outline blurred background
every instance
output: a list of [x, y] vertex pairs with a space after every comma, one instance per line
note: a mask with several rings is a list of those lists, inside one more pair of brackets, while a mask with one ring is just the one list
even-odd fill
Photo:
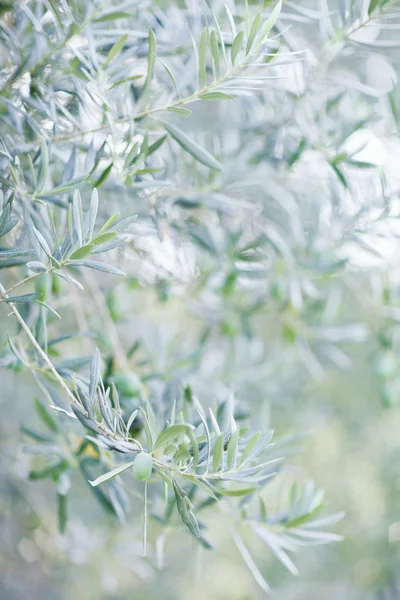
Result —
[[[80, 177], [84, 202], [97, 180], [102, 217], [139, 215], [124, 246], [113, 251], [113, 263], [128, 274], [122, 283], [106, 276], [86, 278], [84, 295], [65, 284], [52, 304], [63, 317], [61, 324], [49, 321], [50, 335], [78, 334], [51, 347], [54, 361], [89, 356], [96, 344], [109, 357], [125, 353], [133, 376], [126, 400], [134, 402], [144, 390], [156, 405], [172, 401], [181, 382], [188, 382], [204, 403], [233, 396], [256, 428], [273, 427], [278, 439], [298, 435], [295, 449], [288, 452], [288, 469], [267, 488], [265, 499], [268, 509], [288, 497], [291, 482], [312, 480], [325, 491], [326, 511], [346, 513], [334, 530], [345, 537], [341, 543], [305, 548], [294, 558], [300, 574], [295, 578], [256, 540], [245, 538], [255, 561], [272, 588], [271, 600], [394, 600], [400, 597], [400, 415], [399, 160], [400, 90], [398, 82], [400, 11], [396, 1], [312, 0], [285, 3], [273, 33], [277, 39], [264, 49], [266, 63], [277, 52], [263, 78], [255, 68], [223, 89], [236, 95], [236, 101], [190, 103], [190, 116], [170, 115], [170, 120], [220, 156], [225, 171], [213, 178], [170, 138], [148, 162], [149, 172], [133, 176], [123, 167], [125, 130], [118, 129], [122, 114], [136, 108], [141, 82], [106, 88], [104, 82], [146, 71], [148, 24], [155, 30], [158, 53], [175, 74], [183, 97], [192, 89], [194, 60], [188, 26], [197, 41], [203, 25], [217, 15], [226, 43], [233, 43], [223, 2], [143, 2], [76, 2], [15, 2], [2, 13], [0, 51], [4, 82], [18, 60], [7, 49], [12, 34], [21, 40], [20, 53], [43, 52], [39, 25], [50, 41], [57, 29], [51, 8], [53, 4], [64, 18], [82, 20], [85, 11], [97, 11], [85, 30], [72, 36], [61, 52], [48, 59], [51, 69], [33, 70], [11, 90], [2, 87], [0, 128], [5, 139], [15, 139], [16, 153], [33, 138], [12, 107], [23, 107], [32, 120], [50, 131], [49, 117], [40, 112], [46, 95], [63, 103], [52, 133], [59, 136], [102, 123], [104, 93], [109, 101], [113, 135], [101, 130], [77, 143], [53, 144], [52, 170], [61, 174], [75, 151], [72, 178]], [[148, 558], [141, 558], [140, 499], [133, 495], [128, 521], [121, 527], [96, 504], [81, 472], [73, 472], [66, 535], [58, 533], [56, 493], [48, 480], [27, 481], [35, 457], [25, 452], [27, 442], [20, 429], [24, 423], [41, 428], [32, 400], [42, 393], [33, 377], [11, 356], [6, 335], [16, 335], [6, 307], [0, 309], [1, 376], [0, 413], [0, 597], [8, 600], [39, 599], [172, 599], [248, 600], [266, 597], [254, 581], [230, 537], [226, 522], [210, 511], [207, 517], [216, 550], [206, 551], [180, 531], [169, 531], [163, 565], [157, 560], [159, 531], [156, 521], [150, 525]], [[126, 54], [121, 55], [117, 74], [97, 65], [120, 35], [128, 35]], [[158, 63], [152, 102], [162, 103], [171, 94], [169, 77]], [[85, 160], [91, 143], [101, 152], [95, 177], [85, 178]], [[86, 61], [91, 63], [89, 81], [75, 77], [75, 95], [68, 95], [70, 80]], [[246, 7], [227, 2], [237, 27], [242, 27]], [[1, 282], [14, 283], [19, 276], [18, 266], [0, 271]], [[35, 104], [27, 99], [36, 76], [41, 93]], [[113, 10], [123, 15], [109, 20], [97, 17]], [[147, 125], [139, 124], [135, 133], [140, 139]], [[151, 124], [150, 135], [159, 134], [158, 122]], [[252, 16], [260, 6], [251, 1], [249, 11]]]

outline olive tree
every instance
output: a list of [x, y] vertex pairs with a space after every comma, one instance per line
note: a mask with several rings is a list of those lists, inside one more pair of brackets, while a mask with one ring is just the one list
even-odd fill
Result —
[[[1, 4], [0, 118], [1, 122], [0, 279], [2, 366], [24, 376], [34, 375], [24, 403], [34, 405], [40, 425], [32, 426], [19, 411], [24, 453], [30, 456], [29, 486], [54, 484], [59, 530], [65, 536], [76, 514], [68, 499], [89, 497], [108, 514], [109, 528], [130, 527], [131, 536], [143, 541], [136, 558], [162, 567], [171, 539], [181, 528], [206, 550], [214, 549], [213, 520], [217, 513], [261, 590], [269, 591], [268, 576], [251, 551], [257, 538], [291, 573], [298, 573], [290, 554], [306, 545], [340, 540], [340, 535], [327, 531], [343, 514], [322, 516], [323, 493], [310, 482], [296, 478], [281, 499], [269, 488], [291, 473], [288, 467], [304, 428], [294, 421], [295, 435], [273, 434], [267, 407], [283, 400], [295, 403], [300, 390], [323, 376], [327, 368], [347, 369], [350, 362], [346, 347], [372, 339], [385, 402], [392, 402], [397, 390], [393, 367], [393, 323], [399, 316], [378, 261], [365, 272], [359, 257], [375, 260], [377, 239], [388, 238], [399, 187], [368, 154], [371, 132], [385, 140], [396, 134], [400, 103], [394, 87], [398, 7], [390, 0], [315, 2], [208, 2], [23, 0]], [[368, 297], [382, 306], [371, 329]]]

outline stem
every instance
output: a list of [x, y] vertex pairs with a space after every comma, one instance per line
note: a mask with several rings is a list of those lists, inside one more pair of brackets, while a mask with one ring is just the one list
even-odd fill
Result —
[[[189, 473], [172, 468], [158, 460], [153, 457], [153, 463], [159, 468], [179, 475], [185, 478], [201, 480], [207, 482], [211, 479], [217, 481], [224, 481], [224, 477], [221, 475], [229, 475], [239, 473], [241, 465], [236, 468], [232, 468], [222, 472], [222, 471], [214, 473], [208, 473], [206, 472], [202, 474], [196, 473]], [[282, 460], [282, 458], [277, 458], [258, 465], [257, 468], [261, 469], [272, 464]]]
[[147, 501], [148, 503], [147, 495], [147, 491], [148, 483], [146, 480], [144, 483], [144, 496], [143, 517], [143, 549], [142, 556], [144, 557], [146, 556], [147, 548]]
[[40, 275], [44, 275], [48, 274], [54, 270], [53, 266], [50, 269], [36, 273], [33, 274], [27, 277], [19, 282], [15, 284], [6, 291], [3, 297], [7, 297], [10, 293], [25, 283], [26, 283], [40, 276]]
[[[83, 409], [82, 405], [76, 398], [56, 369], [49, 357], [43, 350], [30, 330], [28, 326], [16, 307], [14, 303], [8, 303], [9, 307], [24, 331], [33, 346], [41, 357], [52, 374], [61, 387], [65, 392], [71, 403], [81, 410], [87, 417], [87, 413]], [[102, 423], [96, 422], [96, 426], [101, 430], [104, 435], [113, 439], [118, 439], [118, 436], [111, 433], [108, 429], [104, 427]], [[7, 298], [8, 296], [6, 290], [0, 281], [0, 293], [2, 298]]]
[[345, 35], [345, 39], [349, 38], [349, 37], [369, 24], [375, 19], [379, 17], [379, 15], [374, 12], [363, 22], [356, 26], [353, 26], [353, 28], [348, 30]]
[[[214, 90], [233, 77], [239, 71], [246, 67], [249, 60], [253, 58], [255, 53], [259, 50], [258, 46], [253, 53], [249, 54], [243, 62], [235, 66], [223, 76], [201, 89], [196, 91], [185, 98], [179, 99], [175, 102], [146, 110], [140, 112], [133, 116], [123, 117], [114, 121], [114, 124], [123, 124], [129, 122], [130, 120], [137, 121], [159, 112], [168, 111], [169, 109], [192, 103], [200, 98], [200, 96]], [[54, 143], [63, 142], [67, 142], [75, 138], [103, 131], [109, 129], [111, 125], [107, 124], [82, 131], [77, 131], [69, 134], [54, 136], [51, 141]], [[41, 143], [41, 140], [37, 140], [31, 143]]]
[[[65, 392], [72, 403], [81, 409], [81, 405], [66, 384], [63, 378], [59, 374], [48, 356], [43, 350], [30, 330], [28, 326], [16, 307], [14, 303], [9, 303], [11, 310], [14, 315], [32, 344], [47, 366], [59, 384]], [[8, 294], [0, 281], [0, 292], [3, 298], [7, 298]]]

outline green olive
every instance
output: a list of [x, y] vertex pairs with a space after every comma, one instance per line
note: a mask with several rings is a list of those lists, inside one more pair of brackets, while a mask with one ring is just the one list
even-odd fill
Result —
[[40, 300], [46, 302], [51, 292], [51, 279], [49, 274], [44, 274], [35, 279], [35, 288], [36, 292], [42, 293]]
[[106, 301], [111, 316], [113, 320], [114, 321], [118, 321], [121, 317], [122, 316], [121, 305], [120, 301], [113, 289], [109, 294]]
[[114, 373], [111, 378], [111, 380], [114, 384], [120, 396], [128, 398], [139, 396], [142, 390], [142, 385], [139, 377], [134, 372], [126, 373], [120, 371]]
[[132, 466], [132, 470], [134, 478], [140, 481], [147, 481], [151, 475], [152, 469], [152, 458], [149, 454], [144, 452], [140, 452], [136, 457]]
[[61, 278], [57, 276], [53, 273], [52, 276], [52, 292], [55, 296], [59, 296], [62, 290], [62, 282]]

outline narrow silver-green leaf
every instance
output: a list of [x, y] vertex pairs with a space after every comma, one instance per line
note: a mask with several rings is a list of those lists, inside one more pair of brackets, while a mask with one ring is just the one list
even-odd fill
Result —
[[58, 432], [59, 428], [55, 420], [52, 415], [47, 409], [43, 403], [36, 397], [34, 401], [36, 410], [38, 414], [43, 422], [48, 428], [54, 432]]
[[275, 25], [280, 15], [282, 7], [282, 0], [279, 0], [277, 4], [273, 10], [271, 14], [263, 26], [260, 38], [262, 42], [267, 38], [272, 29]]
[[298, 570], [291, 559], [288, 555], [283, 549], [279, 536], [275, 534], [270, 531], [264, 526], [256, 524], [252, 525], [252, 527], [255, 532], [263, 542], [267, 544], [267, 545], [279, 561], [294, 575], [298, 575]]
[[216, 29], [218, 36], [220, 50], [221, 50], [225, 66], [226, 67], [228, 67], [228, 64], [226, 52], [224, 39], [218, 19], [217, 19], [215, 14], [212, 10], [212, 14], [216, 28]]
[[204, 100], [216, 101], [229, 100], [234, 100], [235, 98], [234, 96], [219, 91], [215, 91], [213, 92], [208, 92], [200, 95], [200, 98]]
[[118, 213], [116, 213], [112, 215], [100, 229], [98, 232], [96, 237], [105, 232], [111, 227], [118, 217], [119, 216]]
[[232, 536], [236, 546], [238, 549], [244, 561], [251, 573], [257, 583], [264, 592], [268, 594], [272, 591], [270, 587], [262, 575], [255, 563], [254, 560], [249, 552], [242, 539], [239, 535], [237, 531], [233, 530], [232, 532]]
[[211, 168], [221, 171], [223, 168], [221, 163], [213, 156], [210, 153], [195, 142], [184, 132], [175, 126], [163, 122], [163, 126], [170, 135], [184, 150], [190, 154], [201, 163]]
[[131, 414], [127, 422], [126, 427], [127, 431], [129, 432], [132, 425], [135, 420], [138, 413], [138, 409], [135, 409]]
[[74, 285], [79, 289], [82, 290], [84, 289], [82, 285], [82, 284], [72, 277], [64, 273], [62, 273], [56, 270], [55, 275]]
[[89, 394], [92, 401], [94, 400], [100, 376], [101, 356], [98, 348], [96, 348], [93, 354], [90, 367], [89, 390]]
[[89, 480], [89, 483], [94, 487], [109, 480], [125, 471], [126, 470], [133, 465], [134, 461], [129, 462], [119, 466], [97, 478], [96, 480], [92, 481]]
[[227, 465], [229, 469], [236, 465], [237, 454], [238, 450], [239, 432], [238, 430], [234, 430], [228, 443], [227, 456]]
[[94, 185], [95, 188], [99, 188], [108, 178], [112, 170], [114, 163], [115, 162], [111, 162], [102, 172], [97, 180]]
[[94, 246], [99, 246], [105, 244], [107, 244], [112, 241], [116, 238], [117, 234], [116, 232], [107, 232], [96, 236], [96, 237], [92, 238], [91, 243]]
[[220, 55], [217, 38], [214, 30], [212, 30], [210, 36], [210, 43], [211, 51], [214, 63], [216, 74], [219, 75], [220, 73]]
[[221, 435], [219, 435], [216, 441], [213, 452], [213, 471], [214, 473], [218, 471], [223, 453], [224, 445], [224, 437], [222, 433]]
[[85, 258], [91, 254], [94, 248], [94, 244], [88, 244], [86, 245], [81, 247], [76, 250], [71, 254], [69, 258], [73, 260], [77, 259], [81, 259]]
[[257, 487], [251, 487], [247, 488], [235, 489], [227, 490], [221, 489], [217, 489], [217, 492], [222, 495], [230, 497], [241, 497], [252, 494], [260, 488]]
[[154, 441], [157, 437], [157, 433], [158, 429], [156, 421], [156, 418], [151, 404], [147, 398], [146, 403], [146, 405], [147, 415], [152, 434]]
[[5, 258], [13, 258], [22, 256], [33, 253], [33, 250], [17, 249], [2, 249], [4, 250], [0, 250], [0, 259]]
[[51, 257], [51, 251], [43, 235], [33, 226], [32, 225], [32, 229], [38, 241], [40, 246], [47, 256]]
[[148, 96], [154, 74], [154, 70], [156, 54], [156, 39], [153, 31], [150, 26], [148, 36], [148, 63], [146, 79], [144, 84], [143, 95]]
[[246, 57], [249, 53], [253, 45], [257, 35], [261, 27], [262, 22], [261, 19], [261, 14], [257, 13], [252, 23], [249, 34], [246, 47]]
[[45, 272], [47, 271], [47, 268], [45, 264], [41, 262], [37, 261], [29, 261], [26, 266], [32, 271], [36, 273]]
[[145, 410], [141, 407], [138, 409], [141, 411], [143, 418], [143, 423], [146, 436], [147, 444], [150, 452], [151, 450], [152, 452], [154, 441], [153, 435], [149, 421], [148, 416]]
[[11, 297], [6, 297], [0, 298], [0, 302], [9, 303], [30, 303], [34, 301], [42, 296], [42, 292], [33, 292], [35, 293], [31, 293], [23, 295]]
[[77, 266], [90, 268], [96, 270], [110, 274], [115, 275], [121, 276], [125, 277], [125, 273], [117, 268], [107, 264], [101, 262], [89, 260], [83, 260], [75, 261], [70, 262], [70, 266]]
[[59, 313], [53, 308], [50, 305], [43, 301], [39, 300], [36, 302], [48, 310], [53, 314], [59, 319], [61, 320], [61, 317]]
[[48, 191], [43, 196], [43, 197], [56, 195], [64, 193], [74, 188], [74, 187], [73, 183], [72, 185], [65, 185], [52, 189], [54, 190]]
[[194, 429], [192, 425], [186, 424], [176, 424], [172, 425], [163, 431], [161, 433], [158, 437], [155, 443], [154, 448], [158, 448], [166, 444], [188, 432], [188, 430]]
[[128, 38], [128, 34], [125, 34], [113, 45], [109, 52], [103, 65], [104, 69], [105, 68], [119, 55], [125, 44]]
[[211, 485], [209, 481], [194, 478], [189, 481], [193, 483], [201, 489], [207, 493], [207, 495], [213, 499], [218, 502], [219, 501], [218, 496], [213, 492], [217, 491]]
[[177, 114], [183, 117], [187, 117], [191, 115], [192, 113], [192, 111], [188, 109], [182, 107], [178, 107], [172, 106], [168, 108], [169, 111]]
[[111, 85], [110, 90], [111, 90], [117, 87], [122, 84], [127, 82], [134, 81], [143, 77], [143, 75], [138, 75], [140, 74], [128, 77], [118, 80]]
[[192, 509], [193, 508], [185, 490], [179, 485], [175, 479], [173, 479], [173, 487], [176, 501], [177, 509], [181, 517], [182, 521], [188, 528], [193, 535], [198, 538], [200, 537], [200, 531], [198, 523]]
[[83, 220], [83, 216], [82, 203], [80, 193], [78, 189], [74, 192], [72, 208], [73, 216], [73, 223], [78, 236], [79, 244], [82, 245], [84, 237]]
[[371, 16], [380, 3], [380, 0], [370, 0], [368, 8], [368, 16]]
[[233, 38], [235, 38], [237, 34], [236, 26], [235, 23], [234, 18], [231, 11], [226, 3], [225, 4], [225, 9], [228, 19], [229, 24]]
[[178, 97], [179, 95], [176, 79], [171, 70], [165, 62], [159, 57], [156, 58], [160, 61], [168, 75], [172, 83], [174, 88], [177, 95]]
[[200, 39], [199, 46], [199, 79], [203, 86], [206, 86], [207, 82], [207, 74], [206, 70], [207, 62], [207, 51], [209, 35], [208, 27], [205, 27], [202, 32]]
[[256, 433], [252, 435], [252, 436], [248, 442], [241, 456], [240, 463], [241, 464], [245, 462], [249, 456], [250, 456], [257, 445], [259, 441], [261, 436], [261, 432], [256, 432]]
[[131, 16], [131, 14], [127, 12], [123, 11], [111, 11], [113, 12], [105, 13], [92, 21], [96, 23], [108, 21], [114, 21], [118, 19], [127, 18]]
[[231, 51], [231, 57], [232, 65], [234, 66], [239, 53], [242, 47], [244, 37], [244, 33], [245, 32], [241, 31], [236, 36], [232, 44]]
[[197, 440], [192, 429], [189, 429], [187, 433], [190, 439], [192, 447], [193, 465], [193, 471], [196, 472], [197, 467], [199, 459], [199, 449]]
[[89, 210], [89, 226], [88, 237], [89, 241], [92, 238], [95, 226], [98, 210], [98, 193], [96, 187], [92, 192]]

